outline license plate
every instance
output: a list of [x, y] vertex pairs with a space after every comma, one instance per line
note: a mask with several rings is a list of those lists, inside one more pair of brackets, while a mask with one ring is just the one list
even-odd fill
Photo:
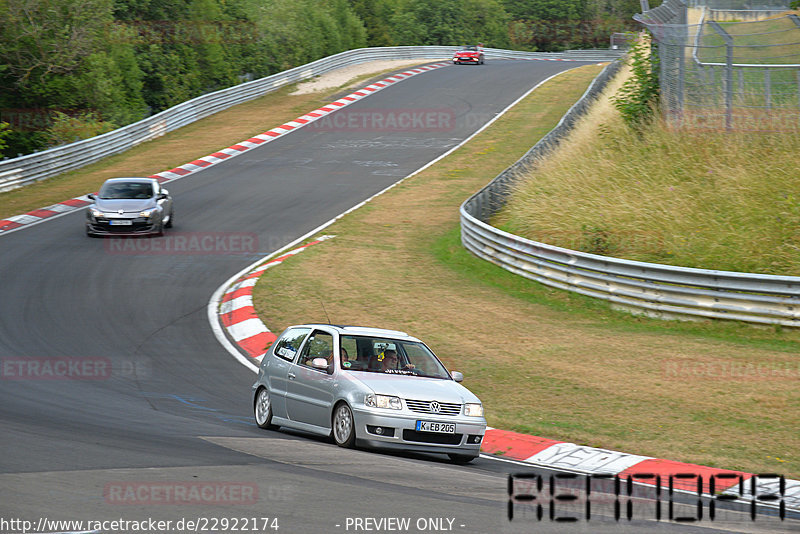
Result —
[[454, 434], [456, 431], [456, 427], [455, 423], [446, 423], [423, 421], [416, 421], [416, 431], [442, 433]]
[[132, 221], [128, 220], [110, 220], [109, 223], [110, 225], [121, 226], [128, 226], [132, 225]]

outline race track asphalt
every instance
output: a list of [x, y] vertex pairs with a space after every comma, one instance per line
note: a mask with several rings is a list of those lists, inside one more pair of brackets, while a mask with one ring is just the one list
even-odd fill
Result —
[[[189, 518], [277, 518], [281, 533], [355, 532], [353, 518], [410, 517], [415, 528], [420, 518], [449, 518], [457, 532], [640, 531], [700, 532], [706, 528], [645, 522], [617, 525], [613, 520], [575, 525], [506, 520], [506, 472], [522, 467], [482, 458], [468, 466], [451, 466], [443, 458], [421, 455], [396, 455], [339, 449], [325, 440], [284, 432], [264, 432], [253, 425], [249, 394], [254, 375], [220, 347], [207, 322], [206, 306], [212, 293], [230, 276], [380, 191], [455, 146], [541, 80], [582, 63], [531, 61], [489, 61], [485, 66], [448, 66], [410, 78], [336, 112], [348, 119], [308, 126], [251, 151], [167, 185], [175, 200], [176, 224], [164, 237], [137, 240], [138, 253], [130, 253], [115, 240], [86, 238], [82, 210], [0, 237], [0, 355], [4, 371], [0, 379], [0, 533], [22, 530], [4, 527], [2, 519], [142, 520], [152, 518], [174, 521], [164, 532], [178, 532], [177, 521]], [[155, 492], [197, 489], [199, 483], [218, 490], [201, 504], [170, 504]], [[164, 249], [180, 236], [199, 238], [212, 236], [215, 244], [198, 255]], [[74, 367], [71, 379], [49, 379], [42, 369], [57, 362]], [[417, 123], [392, 131], [384, 126], [404, 113], [417, 113]], [[140, 488], [138, 500], [121, 502], [119, 489]], [[242, 252], [229, 251], [243, 240], [257, 245]], [[233, 495], [243, 488], [254, 500]], [[269, 532], [259, 520], [257, 532]], [[218, 524], [215, 532], [233, 531]]]

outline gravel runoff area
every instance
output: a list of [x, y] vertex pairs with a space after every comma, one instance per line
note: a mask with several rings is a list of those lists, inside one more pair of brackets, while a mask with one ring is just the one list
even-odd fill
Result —
[[[397, 69], [430, 63], [435, 60], [429, 59], [425, 60], [417, 59], [415, 60], [390, 60], [374, 61], [343, 67], [317, 77], [309, 81], [298, 84], [297, 89], [290, 94], [295, 95], [306, 94], [339, 88], [346, 84], [355, 78], [360, 77], [365, 75], [376, 74], [390, 70]], [[352, 85], [356, 85], [361, 82], [356, 82]], [[352, 86], [342, 88], [345, 89]]]

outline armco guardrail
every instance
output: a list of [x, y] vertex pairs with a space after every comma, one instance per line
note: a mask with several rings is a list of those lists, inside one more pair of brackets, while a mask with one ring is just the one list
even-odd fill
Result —
[[800, 277], [766, 275], [688, 268], [624, 260], [565, 249], [515, 236], [491, 226], [487, 221], [503, 204], [519, 172], [530, 168], [533, 161], [552, 148], [569, 130], [618, 69], [620, 62], [616, 62], [605, 69], [556, 127], [515, 164], [462, 204], [460, 211], [463, 245], [473, 253], [510, 271], [549, 286], [607, 300], [620, 307], [654, 316], [668, 318], [713, 318], [789, 326], [800, 326]]
[[[0, 192], [9, 190], [96, 162], [108, 156], [121, 152], [227, 108], [256, 98], [287, 85], [312, 78], [342, 67], [377, 60], [400, 59], [450, 59], [455, 47], [431, 46], [395, 47], [357, 49], [344, 52], [270, 76], [200, 96], [135, 123], [102, 135], [33, 154], [7, 160], [0, 162]], [[492, 49], [485, 49], [487, 59], [567, 59], [594, 61], [612, 60], [620, 56], [620, 50], [592, 50], [568, 51], [561, 53], [537, 53]]]

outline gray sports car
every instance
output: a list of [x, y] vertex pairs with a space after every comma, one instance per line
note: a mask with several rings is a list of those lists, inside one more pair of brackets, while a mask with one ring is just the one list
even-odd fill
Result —
[[106, 181], [102, 186], [97, 195], [87, 195], [93, 202], [87, 209], [86, 231], [88, 236], [105, 235], [127, 235], [148, 234], [163, 235], [163, 229], [171, 227], [173, 223], [173, 205], [172, 198], [167, 190], [161, 187], [157, 180], [150, 178], [114, 178]]
[[481, 401], [460, 383], [464, 377], [459, 372], [450, 372], [423, 342], [402, 332], [374, 328], [320, 324], [308, 324], [288, 327], [265, 354], [251, 392], [256, 422], [260, 428], [286, 427], [332, 437], [339, 446], [351, 448], [355, 445], [411, 451], [446, 453], [453, 462], [468, 462], [478, 456], [486, 425]]

